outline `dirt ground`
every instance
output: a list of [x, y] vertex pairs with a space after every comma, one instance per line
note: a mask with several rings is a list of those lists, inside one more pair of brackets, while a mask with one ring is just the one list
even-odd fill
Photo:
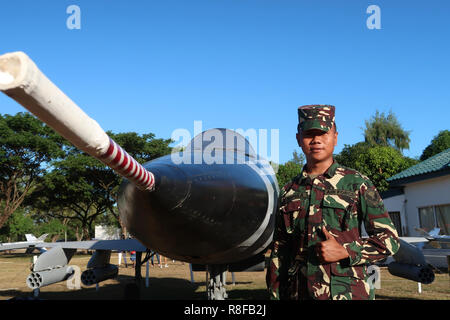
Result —
[[[149, 275], [148, 286], [146, 286], [146, 264], [142, 266], [141, 273], [143, 277], [141, 289], [141, 300], [207, 300], [205, 283], [206, 279], [206, 272], [193, 272], [195, 281], [191, 282], [189, 264], [167, 259], [167, 267], [160, 268], [157, 264], [149, 266]], [[126, 267], [122, 262], [118, 277], [100, 283], [97, 290], [96, 285], [87, 287], [80, 283], [77, 277], [41, 288], [37, 298], [45, 300], [120, 300], [125, 299], [125, 287], [130, 283], [134, 283], [134, 268], [130, 266]], [[448, 273], [436, 273], [436, 279], [431, 285], [422, 285], [422, 293], [418, 293], [418, 286], [415, 282], [390, 275], [386, 268], [381, 268], [381, 288], [376, 290], [376, 299], [381, 300], [450, 300], [450, 281]], [[20, 298], [33, 297], [33, 292], [26, 284], [25, 280], [29, 273], [33, 255], [17, 252], [0, 254], [0, 300], [8, 300], [14, 298]], [[267, 300], [268, 296], [265, 283], [265, 272], [240, 272], [234, 274], [235, 284], [232, 283], [232, 274], [228, 273], [226, 289], [230, 300]], [[80, 267], [80, 271], [84, 271], [91, 256], [87, 254], [76, 254], [68, 264]], [[118, 255], [113, 252], [110, 263], [118, 264]]]

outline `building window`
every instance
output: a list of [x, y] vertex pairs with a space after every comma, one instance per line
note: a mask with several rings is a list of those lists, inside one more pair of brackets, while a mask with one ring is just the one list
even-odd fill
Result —
[[388, 212], [391, 219], [397, 231], [398, 235], [399, 236], [403, 236], [402, 228], [401, 225], [401, 221], [400, 212]]
[[450, 235], [450, 205], [444, 205], [442, 206], [437, 206], [435, 207], [437, 222], [438, 227], [441, 229], [440, 234]]
[[440, 228], [439, 234], [450, 235], [450, 205], [441, 205], [439, 206], [431, 206], [427, 207], [419, 208], [419, 219], [421, 228], [428, 232], [435, 228]]

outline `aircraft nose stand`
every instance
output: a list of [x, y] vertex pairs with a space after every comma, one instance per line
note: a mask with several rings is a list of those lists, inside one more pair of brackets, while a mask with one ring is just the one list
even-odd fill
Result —
[[225, 282], [225, 278], [227, 270], [227, 265], [207, 265], [207, 278], [208, 276], [206, 283], [207, 296], [208, 300], [224, 300], [228, 298], [228, 294], [226, 293]]

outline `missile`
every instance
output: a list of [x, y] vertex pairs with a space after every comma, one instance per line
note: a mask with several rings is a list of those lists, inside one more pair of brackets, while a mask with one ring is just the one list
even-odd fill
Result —
[[62, 281], [69, 279], [75, 272], [72, 266], [62, 266], [64, 267], [59, 267], [49, 270], [44, 270], [37, 272], [33, 272], [28, 276], [26, 280], [27, 286], [31, 289], [36, 289], [56, 283]]
[[85, 270], [81, 275], [81, 281], [84, 285], [89, 286], [99, 283], [103, 281], [117, 277], [118, 273], [118, 265], [109, 264], [103, 267]]
[[31, 274], [27, 277], [26, 282], [29, 288], [35, 289], [55, 283], [66, 280], [76, 272], [73, 267], [67, 265], [75, 252], [73, 249], [64, 249], [60, 247], [55, 247], [41, 254], [39, 258], [33, 265]]
[[422, 252], [415, 246], [399, 238], [400, 245], [399, 249], [393, 257], [394, 261], [388, 264], [388, 271], [393, 275], [426, 284], [430, 284], [434, 281], [435, 277], [433, 270], [426, 261]]
[[97, 122], [92, 119], [39, 70], [35, 63], [22, 51], [0, 55], [0, 90], [23, 106], [81, 150], [101, 161], [125, 179], [119, 190], [118, 205], [121, 219], [129, 231], [144, 245], [170, 258], [197, 264], [220, 264], [237, 262], [254, 256], [264, 251], [272, 241], [277, 197], [279, 190], [274, 172], [267, 160], [259, 158], [244, 137], [233, 131], [225, 129], [210, 129], [196, 136], [184, 151], [159, 158], [141, 165], [107, 135]]
[[388, 271], [393, 275], [411, 280], [425, 284], [430, 284], [434, 281], [435, 277], [434, 273], [431, 267], [427, 266], [414, 265], [410, 264], [395, 262], [391, 262], [388, 266]]
[[110, 264], [111, 250], [96, 250], [89, 261], [87, 265], [88, 269], [84, 271], [81, 275], [81, 281], [84, 285], [88, 286], [99, 283], [108, 279], [115, 278], [118, 274], [118, 266], [116, 265]]

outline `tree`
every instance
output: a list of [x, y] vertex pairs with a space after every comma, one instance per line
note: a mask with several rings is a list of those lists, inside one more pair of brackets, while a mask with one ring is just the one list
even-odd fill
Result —
[[388, 189], [389, 185], [386, 179], [410, 167], [418, 162], [417, 160], [403, 156], [399, 150], [388, 146], [371, 146], [365, 142], [360, 142], [354, 145], [345, 145], [341, 153], [335, 156], [337, 162], [347, 167], [357, 170], [368, 177], [377, 188], [379, 192], [385, 191]]
[[393, 114], [391, 110], [387, 116], [383, 113], [381, 113], [377, 110], [375, 115], [370, 120], [366, 120], [365, 123], [366, 128], [364, 130], [365, 142], [372, 146], [389, 146], [401, 151], [405, 149], [409, 149], [410, 138], [409, 137], [410, 132], [403, 129], [394, 114]]
[[0, 235], [2, 235], [2, 242], [6, 242], [25, 241], [25, 233], [33, 233], [35, 225], [34, 226], [33, 220], [30, 215], [25, 213], [23, 209], [19, 209], [14, 211], [8, 219], [8, 223], [3, 226], [0, 230]]
[[302, 170], [305, 159], [303, 153], [298, 154], [296, 150], [293, 153], [293, 158], [284, 164], [280, 164], [277, 171], [276, 175], [279, 187], [281, 188], [287, 183], [291, 181], [295, 176], [299, 175]]
[[420, 158], [421, 161], [423, 161], [449, 148], [450, 148], [450, 131], [448, 130], [442, 130], [435, 136], [431, 142], [424, 150]]
[[52, 242], [56, 242], [60, 237], [65, 238], [66, 234], [68, 239], [74, 239], [76, 238], [68, 227], [67, 223], [68, 225], [69, 220], [62, 220], [52, 218], [47, 215], [42, 215], [38, 211], [31, 215], [35, 224], [34, 231], [33, 231], [36, 236], [39, 236], [43, 234], [48, 234], [47, 240], [48, 238]]
[[0, 228], [4, 225], [8, 219], [22, 203], [27, 195], [37, 182], [47, 170], [50, 161], [63, 155], [62, 146], [62, 138], [56, 134], [53, 130], [45, 125], [29, 113], [19, 113], [14, 116], [6, 114], [0, 116]]
[[99, 161], [79, 151], [72, 150], [72, 153], [64, 159], [53, 163], [54, 170], [43, 177], [42, 185], [28, 198], [27, 203], [40, 211], [41, 215], [46, 215], [58, 219], [62, 221], [66, 218], [77, 221], [80, 225], [80, 230], [77, 240], [80, 240], [93, 237], [92, 228], [95, 219], [100, 215], [105, 214], [108, 209], [115, 201], [111, 193], [112, 189], [116, 187], [117, 180], [114, 174], [109, 170]]
[[299, 154], [295, 149], [293, 152], [293, 159], [289, 161], [304, 167], [303, 166], [305, 161], [305, 155], [302, 153]]

